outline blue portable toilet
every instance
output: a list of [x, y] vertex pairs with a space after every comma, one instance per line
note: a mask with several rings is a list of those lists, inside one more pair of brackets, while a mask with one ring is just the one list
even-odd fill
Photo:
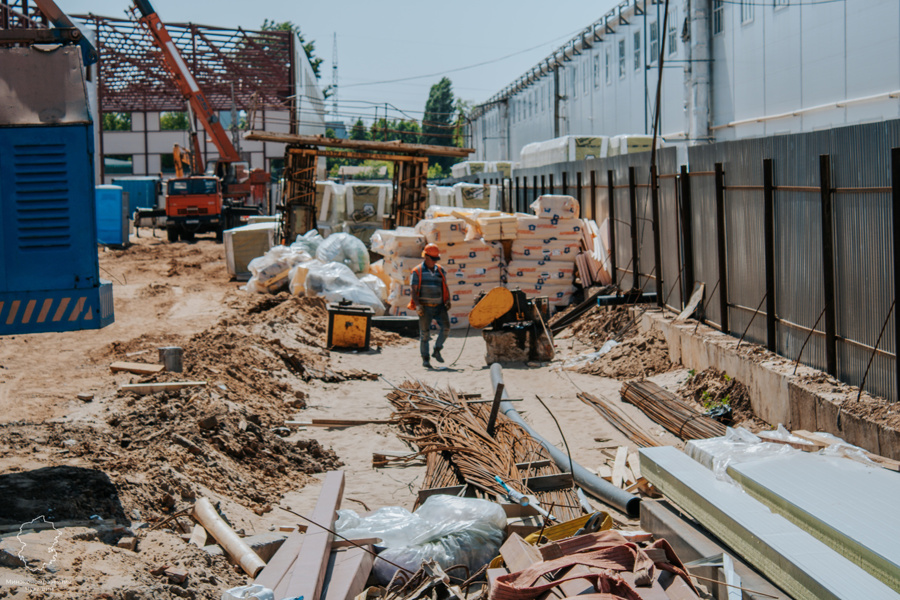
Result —
[[100, 280], [94, 202], [93, 131], [84, 82], [80, 48], [66, 45], [49, 51], [30, 48], [0, 48], [0, 88], [9, 90], [0, 103], [0, 279], [0, 335], [97, 329], [113, 322], [112, 284]]
[[128, 244], [129, 234], [129, 219], [127, 195], [119, 185], [97, 185], [95, 189], [95, 201], [98, 243], [113, 246], [124, 246]]
[[160, 179], [154, 176], [136, 176], [132, 177], [119, 177], [111, 179], [113, 185], [121, 186], [128, 197], [128, 209], [129, 219], [133, 216], [135, 212], [138, 208], [145, 209], [153, 209], [157, 208]]

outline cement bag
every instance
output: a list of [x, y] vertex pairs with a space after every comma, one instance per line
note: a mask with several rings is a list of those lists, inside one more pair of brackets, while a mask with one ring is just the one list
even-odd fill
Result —
[[313, 259], [296, 264], [290, 271], [289, 276], [289, 290], [292, 295], [303, 295], [305, 292], [305, 284], [310, 268], [322, 265], [322, 263], [316, 259]]
[[319, 246], [325, 239], [314, 229], [302, 235], [298, 235], [295, 242], [291, 245], [291, 249], [298, 252], [305, 252], [312, 257], [316, 256], [317, 250]]
[[347, 265], [337, 262], [333, 262], [325, 264], [310, 266], [304, 286], [305, 295], [322, 297], [331, 302], [339, 302], [343, 300], [373, 308], [377, 315], [383, 315], [385, 308], [380, 299], [365, 283], [361, 282]]
[[340, 510], [335, 530], [348, 539], [379, 537], [387, 549], [380, 554], [385, 560], [376, 559], [373, 572], [380, 585], [388, 584], [398, 568], [384, 561], [388, 560], [414, 572], [427, 560], [434, 560], [445, 570], [456, 565], [466, 565], [471, 573], [475, 573], [496, 556], [503, 541], [507, 517], [498, 504], [486, 500], [433, 494], [413, 514], [400, 507], [383, 507], [364, 519], [352, 510]]
[[546, 219], [566, 219], [579, 218], [580, 210], [577, 200], [571, 196], [561, 195], [542, 195], [529, 206], [538, 217]]
[[352, 235], [345, 233], [335, 233], [322, 242], [317, 249], [316, 256], [322, 263], [334, 262], [346, 265], [355, 273], [366, 273], [370, 264], [368, 251], [364, 243]]

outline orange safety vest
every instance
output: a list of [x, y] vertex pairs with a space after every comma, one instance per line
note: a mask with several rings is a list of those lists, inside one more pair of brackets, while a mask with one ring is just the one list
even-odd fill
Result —
[[[442, 296], [445, 303], [450, 300], [450, 294], [446, 279], [446, 274], [444, 270], [440, 265], [436, 265], [437, 272], [440, 274], [442, 281], [442, 288], [443, 286]], [[424, 261], [412, 269], [412, 272], [418, 274], [418, 287], [416, 291], [416, 296], [421, 292], [422, 280], [422, 269]], [[410, 310], [416, 310], [412, 297], [407, 307]]]

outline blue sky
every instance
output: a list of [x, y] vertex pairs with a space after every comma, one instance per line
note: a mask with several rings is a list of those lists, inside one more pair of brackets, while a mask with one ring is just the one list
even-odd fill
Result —
[[[307, 40], [315, 40], [317, 55], [323, 59], [320, 82], [323, 87], [331, 83], [333, 34], [338, 33], [339, 117], [348, 122], [357, 116], [372, 119], [376, 104], [382, 117], [385, 102], [413, 117], [420, 118], [431, 86], [447, 71], [488, 61], [485, 65], [449, 73], [455, 95], [476, 104], [487, 99], [615, 5], [615, 0], [584, 1], [560, 3], [530, 0], [430, 2], [403, 0], [377, 2], [338, 0], [311, 2], [306, 1], [260, 0], [240, 2], [201, 0], [150, 0], [163, 21], [258, 29], [264, 19], [279, 21], [289, 20], [299, 25]], [[70, 14], [90, 13], [123, 18], [130, 0], [56, 0], [61, 9]], [[376, 82], [420, 76], [431, 76], [393, 83], [371, 84]], [[401, 116], [395, 109], [389, 108], [391, 119]]]

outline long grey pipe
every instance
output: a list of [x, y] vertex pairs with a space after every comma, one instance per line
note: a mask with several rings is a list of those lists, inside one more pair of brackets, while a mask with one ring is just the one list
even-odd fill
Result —
[[[593, 474], [575, 461], [570, 462], [567, 454], [545, 439], [528, 424], [524, 420], [509, 401], [505, 385], [501, 396], [503, 400], [500, 404], [500, 411], [513, 421], [522, 426], [529, 434], [545, 448], [559, 468], [572, 473], [576, 483], [595, 497], [618, 509], [632, 518], [638, 518], [640, 509], [640, 499]], [[503, 383], [502, 369], [499, 363], [494, 363], [490, 367], [492, 386], [495, 391], [498, 384]]]

